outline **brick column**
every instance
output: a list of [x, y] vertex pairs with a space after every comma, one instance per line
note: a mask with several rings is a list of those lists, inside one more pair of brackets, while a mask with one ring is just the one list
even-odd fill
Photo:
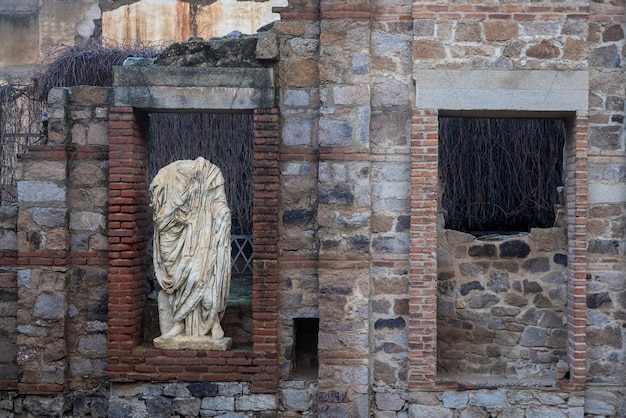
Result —
[[411, 131], [411, 201], [410, 246], [409, 319], [409, 388], [431, 387], [435, 382], [437, 354], [436, 350], [437, 328], [436, 322], [437, 308], [437, 233], [438, 157], [438, 121], [437, 110], [414, 110]]
[[566, 166], [567, 173], [566, 192], [568, 247], [568, 267], [569, 275], [567, 289], [567, 329], [568, 333], [567, 350], [568, 361], [570, 368], [570, 381], [575, 387], [585, 383], [587, 372], [587, 332], [586, 321], [587, 307], [586, 303], [587, 271], [587, 227], [588, 205], [587, 180], [587, 139], [588, 131], [587, 116], [585, 112], [577, 112], [575, 123], [574, 132], [570, 132], [566, 145], [566, 153], [567, 157]]
[[278, 380], [277, 353], [278, 346], [277, 295], [278, 281], [277, 277], [278, 201], [278, 139], [279, 133], [278, 124], [279, 120], [278, 109], [259, 109], [254, 111], [254, 153], [253, 174], [254, 184], [253, 207], [253, 247], [254, 251], [253, 266], [253, 312], [253, 350], [256, 356], [253, 364], [264, 368], [254, 375], [252, 389], [258, 392], [276, 391]]
[[131, 107], [112, 107], [109, 113], [109, 213], [108, 217], [109, 265], [108, 281], [109, 287], [109, 302], [108, 315], [109, 334], [108, 369], [110, 379], [118, 379], [124, 376], [123, 372], [131, 371], [131, 365], [120, 361], [120, 356], [126, 356], [130, 350], [142, 341], [143, 311], [148, 286], [146, 265], [149, 217], [149, 203], [146, 170], [147, 160], [146, 139], [142, 134], [137, 115]]

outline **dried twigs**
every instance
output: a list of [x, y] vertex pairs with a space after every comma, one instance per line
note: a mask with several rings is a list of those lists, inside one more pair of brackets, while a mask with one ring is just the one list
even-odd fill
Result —
[[107, 86], [112, 85], [112, 66], [121, 65], [128, 56], [154, 57], [161, 50], [157, 46], [143, 45], [112, 47], [102, 45], [96, 42], [89, 42], [84, 44], [73, 46], [59, 46], [48, 51], [45, 63], [38, 68], [29, 80], [11, 82], [0, 86], [0, 205], [16, 203], [16, 185], [15, 172], [18, 154], [26, 151], [29, 146], [45, 139], [42, 122], [42, 117], [48, 93], [53, 87], [65, 87], [82, 85]]
[[149, 176], [151, 180], [160, 168], [174, 161], [182, 159], [193, 159], [202, 156], [218, 166], [222, 171], [226, 184], [226, 191], [232, 218], [232, 233], [239, 235], [252, 235], [252, 195], [253, 191], [252, 174], [253, 152], [253, 122], [252, 114], [224, 114], [206, 113], [176, 114], [154, 113], [150, 115], [150, 151]]
[[528, 231], [534, 227], [552, 227], [554, 222], [554, 205], [558, 203], [557, 186], [562, 185], [565, 126], [563, 119], [510, 119], [441, 117], [439, 121], [440, 143], [439, 165], [442, 190], [441, 206], [447, 213], [446, 227], [467, 232]]

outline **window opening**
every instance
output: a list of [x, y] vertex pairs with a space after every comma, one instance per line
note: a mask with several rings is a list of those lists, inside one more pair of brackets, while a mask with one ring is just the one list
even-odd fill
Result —
[[554, 206], [559, 203], [558, 187], [562, 185], [563, 165], [563, 148], [566, 134], [565, 121], [560, 119], [485, 118], [468, 117], [439, 117], [439, 155], [441, 202], [446, 228], [481, 235], [493, 233], [504, 233], [528, 232], [532, 228], [553, 227], [555, 219]]
[[567, 308], [567, 234], [561, 198], [564, 168], [564, 147], [566, 139], [566, 120], [560, 119], [449, 117], [439, 117], [439, 150], [440, 202], [447, 230], [438, 228], [437, 287], [437, 380], [448, 382], [468, 382], [484, 386], [554, 385], [567, 354], [567, 331], [565, 323]]
[[232, 114], [198, 113], [181, 114], [153, 113], [150, 118], [150, 150], [149, 178], [152, 179], [160, 168], [172, 162], [183, 159], [193, 159], [202, 156], [218, 166], [225, 178], [227, 197], [231, 211], [232, 223], [231, 228], [233, 276], [251, 276], [252, 268], [252, 196], [253, 192], [252, 173], [253, 149], [253, 114]]
[[[233, 348], [251, 345], [252, 263], [252, 215], [254, 139], [253, 113], [150, 113], [149, 118], [149, 144], [148, 183], [152, 180], [160, 168], [175, 161], [183, 159], [194, 159], [201, 156], [219, 167], [224, 177], [227, 198], [231, 213], [231, 262], [232, 272], [228, 308], [222, 321], [222, 325], [227, 335], [233, 337]], [[152, 265], [152, 249], [150, 244], [149, 252], [151, 299], [156, 306], [156, 295], [160, 289]], [[153, 311], [145, 326], [158, 336], [158, 326], [151, 326], [158, 316]]]

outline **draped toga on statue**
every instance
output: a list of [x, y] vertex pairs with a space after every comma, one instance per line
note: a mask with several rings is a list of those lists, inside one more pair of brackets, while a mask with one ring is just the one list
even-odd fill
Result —
[[201, 157], [195, 160], [180, 160], [163, 167], [155, 177], [150, 186], [154, 225], [154, 267], [158, 282], [163, 289], [159, 295], [159, 305], [162, 339], [171, 339], [178, 336], [196, 337], [205, 336], [210, 332], [212, 340], [225, 337], [220, 322], [225, 311], [229, 292], [231, 271], [230, 212], [226, 199], [223, 177], [218, 167]]

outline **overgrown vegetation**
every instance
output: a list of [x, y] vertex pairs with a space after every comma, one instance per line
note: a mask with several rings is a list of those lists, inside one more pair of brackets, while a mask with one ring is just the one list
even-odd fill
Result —
[[253, 152], [253, 119], [252, 114], [185, 113], [181, 114], [153, 113], [150, 116], [150, 145], [149, 178], [152, 179], [160, 168], [172, 162], [183, 159], [193, 159], [202, 156], [218, 166], [224, 174], [227, 198], [231, 209], [232, 225], [232, 234], [241, 235], [252, 235], [252, 201], [253, 187], [252, 174]]
[[61, 46], [51, 49], [44, 65], [36, 72], [31, 82], [32, 88], [31, 97], [35, 100], [45, 101], [50, 90], [55, 87], [65, 87], [85, 85], [90, 86], [111, 86], [113, 81], [113, 67], [121, 65], [127, 57], [156, 57], [162, 49], [158, 46], [137, 44], [132, 46], [122, 46], [116, 47], [108, 46], [95, 42], [91, 42], [82, 45], [66, 46]]
[[446, 228], [479, 234], [491, 232], [528, 231], [535, 227], [551, 227], [554, 223], [554, 206], [560, 202], [557, 187], [563, 184], [563, 149], [565, 137], [565, 122], [561, 119], [508, 119], [441, 117], [439, 121], [440, 150], [439, 157], [441, 197], [441, 206], [447, 215]]
[[112, 67], [121, 64], [130, 56], [155, 57], [161, 49], [157, 46], [141, 45], [115, 47], [105, 46], [95, 42], [85, 44], [73, 46], [59, 46], [48, 51], [43, 64], [37, 68], [30, 78], [14, 81], [0, 85], [0, 186], [2, 190], [0, 197], [0, 205], [7, 205], [16, 202], [16, 187], [15, 172], [18, 154], [26, 151], [28, 147], [45, 139], [42, 117], [45, 111], [45, 102], [49, 91], [55, 87], [65, 87], [82, 85], [101, 86], [110, 86], [112, 82]]
[[[109, 47], [93, 42], [84, 45], [60, 46], [49, 51], [45, 63], [25, 82], [17, 82], [0, 86], [0, 179], [2, 186], [1, 204], [6, 205], [16, 202], [16, 186], [15, 171], [18, 154], [25, 152], [29, 146], [45, 139], [42, 121], [47, 95], [52, 88], [83, 85], [98, 86], [111, 86], [113, 81], [113, 66], [122, 65], [127, 57], [157, 57], [163, 50], [156, 46], [137, 45], [129, 47]], [[250, 235], [252, 228], [252, 159], [253, 141], [252, 114], [156, 114], [150, 114], [150, 130], [151, 150], [149, 174], [152, 179], [160, 167], [179, 159], [194, 159], [199, 156], [205, 157], [220, 167], [226, 180], [227, 196], [231, 206], [233, 222], [233, 234]]]
[[15, 173], [17, 161], [17, 155], [26, 151], [29, 146], [41, 140], [43, 104], [40, 100], [32, 100], [28, 94], [33, 86], [18, 82], [0, 85], [0, 205], [6, 205], [16, 202], [16, 182]]

